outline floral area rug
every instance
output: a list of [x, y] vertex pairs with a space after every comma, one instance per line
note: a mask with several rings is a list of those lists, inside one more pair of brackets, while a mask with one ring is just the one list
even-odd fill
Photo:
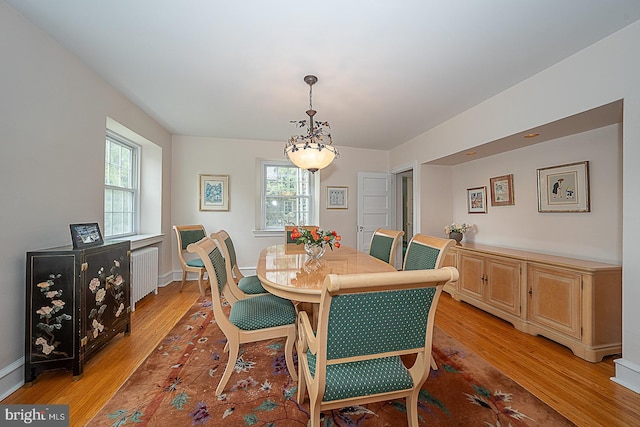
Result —
[[[284, 358], [284, 340], [271, 340], [241, 345], [239, 358], [223, 395], [215, 396], [215, 390], [225, 368], [227, 356], [223, 351], [226, 339], [216, 324], [209, 299], [201, 298], [197, 302], [95, 417], [89, 422], [88, 426], [189, 426], [193, 425], [224, 426], [308, 426], [308, 399], [302, 403], [297, 402], [297, 383], [289, 376]], [[569, 426], [573, 424], [441, 330], [434, 328], [434, 356], [440, 369], [431, 372], [422, 389], [419, 404], [419, 423], [425, 426]], [[404, 399], [345, 408], [323, 412], [323, 426], [407, 426]]]

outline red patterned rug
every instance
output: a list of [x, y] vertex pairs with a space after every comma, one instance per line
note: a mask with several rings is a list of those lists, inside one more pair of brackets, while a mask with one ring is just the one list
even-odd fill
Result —
[[[161, 343], [90, 422], [88, 426], [181, 426], [198, 425], [221, 426], [308, 426], [308, 400], [301, 404], [297, 401], [297, 385], [288, 374], [283, 354], [284, 340], [274, 340], [242, 345], [235, 369], [222, 396], [215, 396], [215, 389], [226, 365], [227, 355], [223, 352], [225, 337], [216, 325], [209, 300], [202, 297], [177, 324]], [[434, 353], [439, 369], [431, 372], [423, 387], [419, 403], [420, 426], [569, 426], [573, 424], [450, 336], [435, 327], [434, 336]], [[323, 426], [407, 426], [405, 400], [397, 400], [324, 412]]]

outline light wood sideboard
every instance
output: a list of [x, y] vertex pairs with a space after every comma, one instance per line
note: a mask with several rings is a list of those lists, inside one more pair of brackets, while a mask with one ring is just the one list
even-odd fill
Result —
[[452, 248], [445, 259], [445, 265], [455, 266], [461, 275], [458, 281], [445, 289], [454, 299], [469, 303], [509, 322], [517, 329], [530, 334], [544, 336], [569, 348], [575, 355], [591, 362], [599, 362], [605, 355], [618, 354], [622, 352], [622, 270], [620, 265], [610, 264], [470, 243], [465, 243]]

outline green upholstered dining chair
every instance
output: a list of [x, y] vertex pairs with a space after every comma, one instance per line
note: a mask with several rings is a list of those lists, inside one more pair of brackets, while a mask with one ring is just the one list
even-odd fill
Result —
[[262, 295], [268, 293], [263, 287], [260, 281], [256, 275], [244, 276], [240, 271], [237, 265], [235, 247], [228, 233], [224, 230], [220, 230], [219, 232], [209, 235], [218, 245], [225, 260], [227, 271], [227, 276], [229, 281], [228, 285], [229, 291], [225, 296], [229, 302], [233, 302], [244, 299], [250, 296]]
[[[407, 248], [404, 259], [403, 270], [413, 270], [434, 269], [441, 268], [444, 262], [445, 256], [450, 247], [454, 246], [456, 241], [452, 239], [446, 239], [425, 235], [420, 233], [413, 236]], [[431, 367], [435, 370], [439, 369], [433, 357], [430, 362]]]
[[198, 257], [190, 259], [185, 258], [186, 247], [191, 243], [196, 242], [206, 236], [206, 233], [203, 225], [173, 225], [173, 228], [176, 234], [178, 250], [178, 256], [182, 270], [182, 274], [181, 291], [185, 284], [188, 271], [198, 273], [198, 284], [201, 295], [205, 296], [205, 290], [203, 282], [204, 275], [206, 271], [202, 262]]
[[228, 233], [224, 230], [221, 230], [216, 233], [211, 234], [211, 238], [218, 242], [222, 251], [222, 255], [229, 260], [231, 267], [231, 273], [233, 278], [238, 285], [237, 287], [245, 294], [252, 295], [264, 294], [268, 292], [262, 287], [262, 284], [256, 275], [248, 276], [243, 275], [238, 266], [238, 260], [236, 254], [236, 250], [232, 240]]
[[373, 233], [369, 249], [369, 254], [372, 256], [390, 264], [390, 265], [395, 266], [395, 259], [396, 249], [400, 238], [404, 235], [404, 231], [393, 230], [389, 230], [378, 228]]
[[434, 269], [442, 267], [446, 254], [450, 247], [454, 246], [456, 242], [452, 239], [446, 239], [420, 234], [415, 234], [409, 243], [406, 251], [403, 266], [403, 270]]
[[296, 337], [296, 309], [291, 301], [269, 294], [260, 295], [230, 303], [230, 310], [223, 308], [223, 298], [229, 293], [228, 284], [234, 280], [228, 277], [226, 262], [216, 242], [208, 236], [199, 241], [191, 244], [187, 247], [188, 252], [197, 254], [203, 262], [209, 277], [211, 290], [212, 308], [216, 322], [224, 334], [227, 340], [224, 350], [230, 354], [223, 374], [216, 389], [216, 395], [222, 394], [235, 366], [241, 344], [276, 338], [286, 338], [284, 351], [287, 368], [292, 378], [297, 381], [297, 374], [293, 359], [293, 349]]
[[[418, 426], [418, 398], [420, 390], [430, 372], [429, 365], [436, 308], [444, 284], [458, 278], [458, 272], [453, 266], [440, 269], [341, 275], [329, 274], [323, 284], [316, 331], [306, 312], [300, 311], [298, 315], [298, 335], [297, 346], [299, 375], [298, 388], [298, 403], [303, 404], [307, 388], [310, 401], [311, 426], [320, 426], [320, 413], [325, 410], [403, 398], [405, 399], [409, 426]], [[405, 366], [402, 356], [414, 362]]]

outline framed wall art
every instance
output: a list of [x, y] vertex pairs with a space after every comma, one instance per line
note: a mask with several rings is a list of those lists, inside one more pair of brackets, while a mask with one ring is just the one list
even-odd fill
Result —
[[70, 229], [73, 247], [75, 249], [79, 249], [104, 244], [98, 223], [85, 223], [83, 224], [70, 224]]
[[338, 187], [334, 186], [330, 187], [328, 185], [327, 190], [327, 209], [348, 209], [348, 187]]
[[538, 212], [590, 212], [589, 175], [589, 161], [583, 161], [574, 163], [537, 169], [538, 187]]
[[487, 195], [486, 188], [484, 185], [483, 187], [479, 187], [467, 189], [467, 193], [468, 213], [487, 213]]
[[229, 175], [209, 175], [199, 174], [199, 211], [229, 211]]
[[490, 178], [491, 202], [491, 206], [501, 206], [514, 205], [514, 203], [513, 174]]

